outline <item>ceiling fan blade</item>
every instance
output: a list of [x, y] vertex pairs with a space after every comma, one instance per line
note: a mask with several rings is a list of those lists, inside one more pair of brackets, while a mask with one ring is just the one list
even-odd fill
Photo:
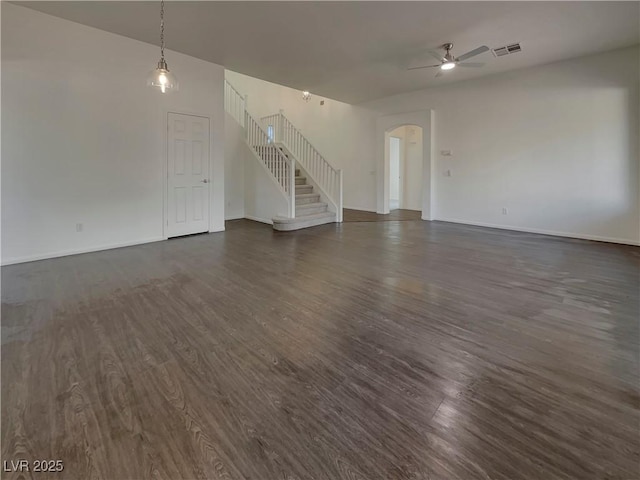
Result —
[[445, 61], [444, 57], [439, 53], [435, 51], [431, 50], [428, 51], [428, 52], [432, 57], [436, 59], [440, 62], [443, 63], [441, 62]]
[[483, 45], [456, 58], [456, 61], [461, 62], [467, 59], [475, 56], [490, 50], [489, 47]]
[[423, 66], [411, 67], [406, 70], [414, 70], [428, 68], [439, 67], [442, 65], [425, 65], [427, 66]]
[[481, 67], [485, 65], [485, 64], [480, 62], [478, 63], [471, 62], [468, 62], [464, 63], [458, 63], [457, 65], [461, 67]]

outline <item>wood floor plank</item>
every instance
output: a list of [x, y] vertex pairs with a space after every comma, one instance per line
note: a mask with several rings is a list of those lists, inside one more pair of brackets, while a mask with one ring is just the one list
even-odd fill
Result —
[[420, 220], [422, 211], [417, 210], [397, 209], [392, 211], [388, 214], [379, 214], [372, 212], [350, 209], [344, 209], [343, 214], [343, 222], [370, 222], [389, 221]]
[[2, 268], [2, 460], [62, 459], [66, 467], [60, 474], [3, 472], [2, 478], [134, 479], [467, 480], [640, 479], [640, 248], [419, 220], [383, 221], [370, 216], [285, 234], [248, 220], [228, 222], [226, 232], [11, 266]]

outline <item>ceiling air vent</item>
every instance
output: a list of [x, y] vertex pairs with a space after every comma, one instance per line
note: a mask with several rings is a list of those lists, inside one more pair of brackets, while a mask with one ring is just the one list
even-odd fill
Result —
[[515, 43], [509, 45], [497, 48], [492, 49], [492, 51], [495, 57], [498, 57], [507, 55], [520, 52], [521, 51], [521, 47], [519, 43]]

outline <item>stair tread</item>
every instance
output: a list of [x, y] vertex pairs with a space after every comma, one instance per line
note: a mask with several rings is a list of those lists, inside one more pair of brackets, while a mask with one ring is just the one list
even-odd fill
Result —
[[291, 218], [279, 216], [277, 216], [272, 219], [274, 223], [294, 223], [297, 221], [301, 221], [299, 222], [318, 219], [329, 218], [335, 218], [335, 213], [331, 212], [316, 213], [318, 214], [296, 216], [295, 218]]
[[296, 215], [298, 216], [305, 215], [309, 215], [317, 213], [324, 213], [328, 211], [328, 205], [323, 203], [310, 204], [310, 207], [308, 207], [307, 204], [297, 205], [296, 208]]
[[296, 194], [295, 197], [298, 198], [310, 198], [314, 196], [320, 196], [320, 194], [316, 193], [306, 193], [304, 194]]
[[328, 204], [324, 202], [313, 202], [315, 203], [311, 203], [296, 205], [296, 208], [309, 208], [309, 209], [321, 207], [328, 206]]

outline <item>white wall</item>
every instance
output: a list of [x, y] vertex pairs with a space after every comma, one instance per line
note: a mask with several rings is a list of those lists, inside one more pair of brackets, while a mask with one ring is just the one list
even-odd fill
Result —
[[[248, 95], [248, 109], [255, 118], [277, 113], [283, 108], [284, 113], [334, 167], [343, 170], [344, 208], [376, 211], [376, 196], [375, 119], [378, 114], [370, 110], [314, 95], [309, 103], [302, 100], [302, 92], [227, 70], [225, 74], [228, 81], [243, 95]], [[235, 195], [230, 193], [227, 197], [227, 202], [237, 202]], [[233, 162], [233, 158], [229, 158], [226, 163]], [[324, 105], [320, 105], [320, 100], [324, 100]], [[230, 156], [236, 156], [230, 151]]]
[[257, 159], [256, 155], [252, 153], [247, 144], [241, 148], [245, 152], [244, 159], [244, 167], [245, 175], [244, 179], [245, 189], [245, 196], [244, 200], [245, 212], [244, 216], [249, 219], [271, 224], [274, 217], [279, 216], [288, 216], [288, 200], [277, 183], [264, 164]]
[[423, 151], [422, 140], [422, 128], [415, 126], [405, 126], [405, 148], [404, 150], [405, 156], [403, 176], [404, 183], [402, 204], [404, 209], [415, 210], [421, 210], [422, 206], [422, 176], [423, 160], [422, 155]]
[[244, 131], [236, 121], [231, 114], [225, 113], [225, 220], [236, 219], [245, 217], [245, 161], [244, 157], [248, 154], [245, 150], [246, 144], [244, 141]]
[[[472, 224], [490, 225], [521, 230], [632, 243], [640, 242], [639, 93], [639, 49], [634, 47], [542, 66], [381, 99], [362, 105], [386, 115], [428, 109], [435, 110], [434, 146], [435, 156], [434, 200], [435, 218]], [[454, 156], [444, 158], [439, 151], [451, 149]], [[451, 178], [442, 174], [451, 169]], [[502, 214], [502, 207], [509, 209], [507, 215]]]
[[[212, 180], [211, 231], [224, 230], [224, 140], [223, 67], [169, 51], [166, 59], [180, 81], [181, 89], [177, 94], [162, 95], [145, 87], [146, 76], [154, 68], [159, 56], [159, 49], [154, 46], [2, 2], [2, 262], [9, 263], [163, 239], [163, 176], [166, 110], [209, 115], [212, 123]], [[76, 232], [76, 223], [84, 223], [84, 232]]]

